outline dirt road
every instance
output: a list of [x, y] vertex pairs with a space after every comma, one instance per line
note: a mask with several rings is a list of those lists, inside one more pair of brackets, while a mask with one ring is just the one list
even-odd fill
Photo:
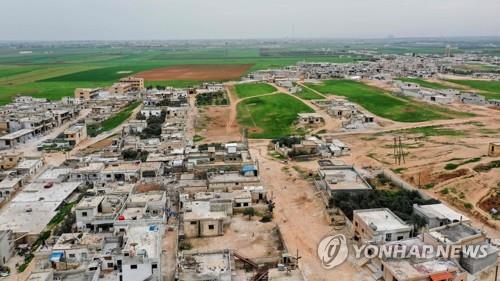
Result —
[[274, 221], [280, 227], [285, 244], [289, 252], [294, 253], [298, 250], [301, 257], [299, 265], [308, 280], [323, 281], [340, 280], [370, 280], [369, 274], [366, 270], [357, 268], [351, 261], [347, 261], [337, 268], [332, 270], [327, 270], [322, 267], [316, 253], [318, 244], [325, 235], [332, 233], [346, 233], [347, 229], [335, 231], [327, 223], [324, 213], [325, 208], [310, 182], [303, 180], [299, 174], [292, 169], [291, 165], [285, 165], [267, 156], [267, 141], [250, 141], [251, 154], [259, 161], [261, 178], [276, 204], [274, 215]]

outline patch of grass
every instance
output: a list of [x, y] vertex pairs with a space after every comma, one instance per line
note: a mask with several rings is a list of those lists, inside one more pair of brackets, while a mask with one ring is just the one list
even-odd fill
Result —
[[493, 169], [500, 168], [500, 160], [494, 160], [496, 161], [492, 161], [486, 164], [480, 164], [473, 168], [474, 171], [479, 172], [487, 172]]
[[294, 93], [294, 95], [302, 99], [307, 100], [319, 100], [324, 99], [324, 97], [309, 89], [304, 87], [300, 87], [302, 89], [300, 92]]
[[103, 132], [109, 131], [117, 127], [130, 117], [134, 109], [140, 105], [142, 101], [134, 101], [121, 110], [121, 111], [107, 119], [98, 124], [94, 124], [87, 126], [88, 134], [91, 136], [95, 136]]
[[418, 84], [422, 87], [439, 90], [453, 88], [446, 85], [434, 82], [430, 82], [422, 79], [414, 78], [398, 78], [395, 80], [403, 81], [401, 82], [414, 83]]
[[477, 157], [475, 158], [469, 159], [465, 161], [458, 163], [449, 163], [445, 165], [444, 169], [447, 170], [453, 170], [459, 167], [460, 166], [470, 163], [479, 162], [481, 159], [481, 157]]
[[465, 132], [452, 129], [453, 128], [448, 128], [441, 126], [426, 126], [424, 127], [420, 127], [402, 130], [396, 131], [395, 132], [406, 134], [421, 134], [425, 136], [425, 137], [438, 136], [461, 136], [465, 135]]
[[400, 168], [396, 168], [392, 169], [392, 171], [398, 174], [400, 174], [404, 171], [408, 169], [407, 168], [401, 167]]
[[271, 85], [264, 83], [247, 83], [243, 84], [239, 84], [235, 85], [235, 89], [236, 93], [239, 98], [244, 98], [258, 96], [275, 92], [277, 89]]
[[449, 189], [447, 188], [445, 188], [441, 190], [440, 193], [444, 195], [450, 194], [449, 193]]
[[250, 128], [249, 133], [249, 137], [254, 138], [269, 139], [273, 139], [297, 133], [292, 126], [295, 121], [298, 113], [312, 113], [314, 110], [302, 102], [286, 94], [280, 93], [273, 95], [250, 98], [239, 103], [237, 108], [238, 116], [238, 122], [244, 127]]
[[193, 141], [196, 142], [197, 142], [201, 141], [205, 138], [199, 135], [196, 135], [193, 137]]
[[485, 96], [488, 99], [500, 99], [500, 81], [496, 81], [474, 80], [446, 80], [448, 81], [457, 84], [461, 85], [481, 91], [480, 94]]
[[325, 94], [344, 96], [350, 101], [358, 104], [374, 114], [392, 120], [402, 122], [420, 122], [432, 120], [449, 119], [466, 116], [466, 114], [449, 110], [441, 107], [413, 100], [407, 97], [398, 97], [378, 88], [372, 87], [356, 81], [346, 80], [329, 80], [322, 83], [324, 84], [308, 84], [309, 87]]

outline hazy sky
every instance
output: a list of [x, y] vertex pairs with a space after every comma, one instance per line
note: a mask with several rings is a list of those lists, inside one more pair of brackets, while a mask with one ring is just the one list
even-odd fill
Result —
[[484, 36], [500, 36], [500, 0], [0, 0], [0, 40], [35, 40], [126, 39], [259, 38], [321, 37], [326, 38], [377, 38], [392, 35], [399, 37]]

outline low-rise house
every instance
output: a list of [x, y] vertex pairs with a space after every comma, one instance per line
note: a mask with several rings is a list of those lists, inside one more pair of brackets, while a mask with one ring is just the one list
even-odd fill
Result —
[[164, 174], [164, 167], [163, 163], [159, 162], [145, 162], [140, 164], [140, 170], [141, 180], [146, 182], [157, 181], [161, 178], [160, 177]]
[[157, 186], [152, 189], [148, 187], [142, 187], [149, 191], [136, 193], [130, 195], [125, 203], [124, 207], [121, 209], [120, 214], [114, 222], [114, 227], [119, 230], [123, 229], [132, 224], [139, 224], [143, 223], [154, 224], [162, 224], [166, 223], [167, 215], [166, 210], [168, 206], [168, 200], [165, 191], [159, 190]]
[[98, 97], [99, 93], [102, 90], [99, 88], [76, 88], [74, 92], [74, 95], [76, 99], [87, 102], [95, 99]]
[[43, 164], [42, 160], [39, 158], [25, 158], [20, 162], [16, 168], [17, 172], [21, 175], [25, 175], [29, 177], [36, 175], [38, 171], [42, 168]]
[[183, 224], [183, 233], [186, 238], [217, 236], [223, 235], [224, 231], [224, 226], [229, 219], [225, 211], [212, 211], [212, 207], [210, 201], [193, 201], [184, 203]]
[[208, 179], [208, 187], [209, 191], [230, 192], [233, 190], [240, 190], [247, 186], [254, 186], [260, 184], [260, 178], [254, 175], [248, 176], [243, 175], [239, 172], [225, 172], [223, 173], [210, 173], [207, 175]]
[[318, 125], [324, 124], [325, 120], [324, 119], [320, 114], [316, 113], [300, 113], [298, 114], [297, 123], [298, 125], [307, 126], [320, 126]]
[[397, 216], [393, 212], [386, 208], [381, 208], [377, 209], [354, 210], [353, 215], [353, 230], [355, 239], [359, 240], [365, 243], [376, 243], [383, 244], [387, 242], [403, 240], [409, 238], [412, 230], [412, 226], [408, 225]]
[[459, 98], [460, 102], [467, 104], [482, 105], [488, 104], [487, 103], [486, 98], [483, 96], [478, 94], [472, 93], [461, 93], [458, 98]]
[[493, 142], [489, 144], [488, 149], [488, 156], [493, 157], [495, 157], [500, 156], [500, 142]]
[[0, 137], [0, 149], [12, 149], [17, 147], [20, 145], [28, 143], [31, 139], [35, 138], [35, 133], [33, 129], [22, 129], [6, 135]]
[[421, 217], [426, 221], [427, 227], [432, 228], [441, 226], [452, 223], [460, 222], [464, 222], [469, 223], [470, 219], [446, 206], [445, 204], [440, 203], [438, 204], [423, 205], [413, 204], [413, 212], [417, 215]]
[[134, 87], [132, 84], [128, 83], [123, 83], [119, 82], [121, 83], [114, 83], [108, 90], [109, 93], [115, 95], [125, 95], [130, 93], [134, 91]]
[[121, 83], [130, 84], [131, 86], [132, 91], [139, 92], [144, 90], [144, 79], [142, 78], [130, 76], [128, 77], [122, 78], [118, 81]]
[[326, 189], [331, 196], [338, 192], [365, 192], [370, 191], [373, 189], [370, 185], [359, 173], [354, 166], [340, 165], [328, 165], [326, 166], [321, 166], [318, 170], [318, 174], [321, 178], [315, 183], [322, 189]]
[[105, 166], [105, 163], [94, 162], [90, 163], [83, 166], [79, 166], [75, 168], [69, 172], [69, 177], [71, 181], [82, 181], [87, 183], [88, 184], [98, 181], [101, 179], [101, 173]]
[[131, 225], [125, 230], [124, 243], [122, 254], [116, 258], [119, 271], [119, 279], [123, 281], [134, 281], [141, 280], [162, 281], [162, 240], [163, 230], [161, 226], [155, 225]]
[[85, 124], [77, 124], [72, 126], [64, 131], [64, 139], [69, 142], [70, 146], [77, 146], [79, 143], [87, 138], [87, 128]]
[[0, 156], [0, 169], [3, 170], [9, 170], [15, 168], [18, 164], [23, 158], [24, 154], [23, 152], [14, 152], [10, 153], [4, 154]]
[[232, 276], [234, 268], [233, 269], [234, 260], [230, 251], [228, 250], [217, 252], [209, 252], [205, 253], [184, 251], [179, 254], [179, 264], [175, 276], [177, 281], [204, 281], [208, 280], [219, 281], [229, 281], [234, 280]]
[[103, 195], [101, 196], [87, 197], [82, 199], [75, 207], [76, 223], [78, 229], [87, 229], [93, 231], [98, 231], [107, 230], [112, 227], [114, 222], [117, 218], [121, 209], [125, 202], [126, 196], [120, 195]]
[[101, 180], [107, 182], [119, 181], [128, 182], [133, 182], [137, 181], [140, 177], [140, 167], [139, 163], [129, 162], [123, 162], [121, 163], [117, 163], [107, 164], [103, 170], [102, 169]]
[[18, 177], [8, 176], [0, 182], [0, 199], [9, 198], [15, 191], [20, 189], [23, 184], [23, 179], [22, 177]]

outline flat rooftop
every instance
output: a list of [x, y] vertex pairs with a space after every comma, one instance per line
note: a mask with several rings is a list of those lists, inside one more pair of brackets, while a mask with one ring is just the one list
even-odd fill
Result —
[[60, 183], [55, 183], [49, 188], [45, 188], [45, 183], [32, 183], [24, 187], [24, 189], [13, 198], [11, 202], [17, 203], [26, 202], [24, 203], [35, 202], [39, 203], [42, 202], [55, 202], [59, 204], [64, 200], [70, 196], [81, 184], [80, 182], [64, 182]]
[[437, 240], [446, 243], [450, 242], [453, 243], [459, 242], [462, 240], [470, 238], [481, 235], [480, 231], [466, 224], [458, 223], [454, 223], [456, 224], [451, 224], [429, 230], [429, 234]]
[[15, 233], [20, 233], [39, 234], [46, 226], [55, 215], [57, 212], [55, 211], [61, 203], [55, 202], [19, 202], [17, 203], [13, 202], [0, 210], [0, 230], [5, 230], [10, 229]]
[[16, 139], [22, 136], [32, 133], [34, 131], [31, 129], [22, 129], [15, 132], [8, 134], [4, 136], [0, 137], [1, 140], [11, 140]]
[[68, 175], [72, 170], [71, 168], [51, 168], [53, 169], [48, 169], [41, 174], [41, 175], [35, 180], [39, 182], [44, 181], [44, 182], [55, 181], [64, 176]]
[[208, 280], [231, 281], [232, 279], [231, 258], [229, 253], [223, 252], [216, 252], [212, 253], [184, 254], [179, 264], [182, 269], [179, 276], [179, 280], [185, 281], [192, 280]]
[[376, 231], [388, 231], [400, 229], [406, 229], [406, 228], [410, 229], [411, 227], [408, 225], [388, 209], [384, 208], [378, 209], [355, 210], [353, 215], [359, 217], [368, 225], [372, 225], [376, 226]]
[[191, 221], [189, 220], [212, 219], [222, 219], [227, 217], [226, 213], [222, 211], [210, 211], [210, 202], [206, 201], [194, 201], [192, 202], [187, 202], [185, 205], [184, 220]]
[[442, 203], [437, 204], [423, 205], [418, 205], [418, 206], [428, 217], [432, 217], [442, 219], [448, 219], [452, 222], [466, 221], [470, 221], [471, 220], [460, 213], [459, 213], [455, 211], [446, 205]]
[[373, 189], [358, 173], [353, 167], [349, 166], [328, 166], [320, 168], [319, 173], [320, 175], [328, 185], [331, 190], [368, 190]]
[[161, 245], [161, 235], [157, 228], [153, 230], [148, 226], [130, 226], [127, 230], [127, 240], [125, 244], [123, 249], [126, 251], [134, 251], [139, 255], [142, 251], [146, 251], [148, 257], [153, 258], [159, 257], [162, 252], [159, 252]]
[[385, 267], [393, 273], [394, 277], [398, 280], [414, 280], [422, 278], [427, 278], [431, 275], [439, 273], [446, 272], [453, 268], [457, 268], [457, 265], [451, 261], [437, 260], [430, 260], [418, 263], [419, 262], [414, 263], [407, 259], [397, 259], [385, 261]]
[[229, 182], [227, 183], [234, 182], [258, 182], [260, 178], [253, 176], [249, 176], [251, 177], [244, 176], [238, 173], [226, 173], [222, 174], [213, 174], [208, 177], [208, 182], [211, 183], [220, 183]]

